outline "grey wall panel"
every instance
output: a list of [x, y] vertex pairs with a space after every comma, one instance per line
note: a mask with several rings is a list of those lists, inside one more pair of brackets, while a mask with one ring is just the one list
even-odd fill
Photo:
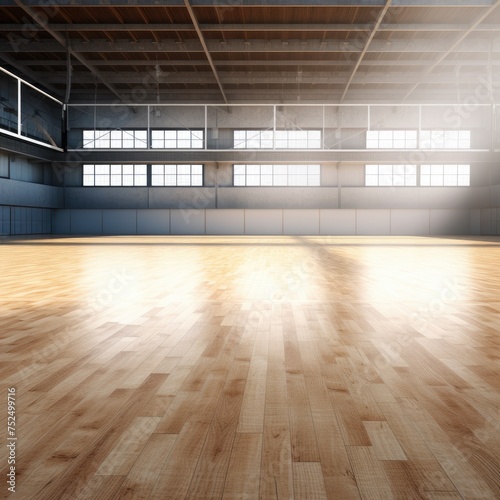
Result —
[[215, 188], [193, 187], [154, 187], [149, 189], [149, 208], [188, 209], [200, 209], [215, 208]]
[[322, 209], [320, 212], [320, 234], [329, 235], [356, 235], [356, 210], [350, 209]]
[[379, 209], [398, 208], [419, 208], [419, 188], [413, 187], [348, 187], [342, 188], [341, 197], [341, 208]]
[[283, 211], [280, 209], [268, 209], [270, 210], [262, 209], [249, 209], [245, 211], [245, 234], [254, 235], [281, 235], [283, 232]]
[[471, 165], [471, 186], [489, 186], [490, 182], [490, 173], [492, 170], [490, 163], [479, 163]]
[[420, 207], [433, 209], [472, 208], [477, 208], [476, 204], [481, 203], [481, 194], [474, 196], [475, 192], [479, 193], [483, 192], [482, 188], [454, 187], [419, 187]]
[[137, 234], [137, 227], [136, 210], [118, 209], [114, 210], [103, 210], [103, 234], [120, 235], [130, 235]]
[[469, 200], [468, 207], [472, 209], [476, 209], [487, 208], [488, 204], [490, 189], [488, 186], [483, 186], [481, 187], [471, 187], [469, 193]]
[[491, 183], [493, 185], [500, 185], [500, 168], [498, 168], [498, 165], [494, 163], [490, 163], [489, 165], [488, 163], [489, 169], [489, 178], [488, 176], [489, 182], [487, 183]]
[[470, 228], [470, 211], [466, 209], [465, 210], [455, 209], [444, 209], [440, 210], [431, 210], [430, 215], [430, 235], [465, 235], [469, 234]]
[[102, 227], [103, 217], [102, 210], [87, 210], [82, 209], [78, 210], [71, 210], [71, 234], [78, 235], [102, 235]]
[[124, 208], [148, 208], [148, 188], [144, 187], [65, 187], [65, 208], [92, 209], [100, 209], [107, 208], [111, 209]]
[[66, 209], [61, 210], [54, 210], [53, 221], [53, 234], [71, 234], [71, 211]]
[[187, 235], [192, 234], [194, 235], [199, 234], [205, 234], [205, 210], [197, 209], [182, 209], [178, 210], [170, 210], [170, 220], [171, 234], [183, 234]]
[[321, 129], [323, 122], [323, 108], [318, 106], [305, 106], [284, 105], [280, 106], [277, 106], [276, 115], [276, 129], [288, 129], [292, 126], [298, 129]]
[[205, 111], [204, 106], [155, 106], [150, 115], [150, 125], [153, 128], [180, 129], [204, 129], [205, 123]]
[[165, 209], [148, 209], [144, 210], [137, 210], [137, 234], [149, 235], [165, 235], [170, 234], [170, 211]]
[[323, 164], [321, 167], [321, 186], [326, 187], [330, 187], [337, 186], [338, 182], [337, 168], [335, 164]]
[[337, 188], [333, 187], [234, 187], [232, 188], [219, 188], [218, 204], [218, 208], [272, 209], [281, 208], [315, 209], [320, 208], [337, 208], [338, 202], [338, 195]]
[[[500, 185], [492, 185], [490, 189], [490, 202], [489, 206], [492, 207], [496, 207], [500, 206]], [[483, 207], [486, 208], [488, 207]]]
[[2, 204], [16, 206], [34, 207], [63, 208], [63, 189], [59, 187], [50, 186], [8, 179], [4, 179], [0, 178], [0, 199]]
[[294, 235], [319, 235], [320, 218], [319, 214], [319, 210], [311, 210], [289, 209], [283, 211], [283, 234]]
[[5, 177], [5, 178], [9, 176], [9, 155], [0, 151], [0, 177]]
[[430, 235], [430, 214], [428, 209], [395, 209], [391, 211], [391, 235]]
[[339, 118], [341, 127], [351, 128], [351, 127], [355, 128], [368, 129], [368, 106], [343, 106], [338, 108], [339, 110]]
[[391, 106], [371, 106], [370, 111], [370, 130], [387, 129], [389, 130], [394, 129], [418, 129], [419, 123], [419, 106]]
[[229, 209], [227, 210], [206, 210], [206, 234], [219, 234], [223, 235], [228, 234], [245, 234], [245, 223], [244, 210]]
[[470, 219], [469, 234], [474, 235], [480, 235], [481, 233], [480, 222], [481, 224], [480, 215], [480, 209], [471, 209], [470, 212]]
[[358, 235], [390, 235], [390, 227], [391, 211], [378, 209], [366, 210], [361, 209], [356, 211], [356, 227]]
[[231, 107], [229, 112], [223, 107], [210, 106], [207, 111], [207, 117], [208, 127], [212, 129], [222, 128], [237, 129], [254, 128], [273, 129], [274, 111], [272, 106], [235, 106]]
[[492, 231], [492, 209], [481, 209], [480, 212], [480, 234], [483, 235], [488, 235], [493, 234]]

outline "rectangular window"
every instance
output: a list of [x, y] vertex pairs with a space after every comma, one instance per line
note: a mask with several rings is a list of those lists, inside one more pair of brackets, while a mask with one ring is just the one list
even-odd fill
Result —
[[147, 130], [83, 130], [83, 148], [88, 149], [134, 149], [147, 148]]
[[236, 130], [233, 132], [234, 146], [235, 149], [273, 149], [273, 130]]
[[275, 144], [273, 144], [274, 134], [272, 130], [235, 130], [233, 133], [233, 144], [235, 149], [271, 149], [275, 147], [278, 149], [321, 149], [321, 130], [276, 130]]
[[370, 130], [366, 132], [366, 149], [417, 149], [417, 130]]
[[165, 165], [152, 165], [152, 186], [203, 186], [203, 165], [199, 164], [169, 164]]
[[420, 172], [420, 186], [470, 186], [470, 165], [421, 165]]
[[365, 165], [365, 186], [417, 186], [417, 176], [416, 165]]
[[458, 130], [422, 130], [420, 134], [420, 147], [423, 149], [470, 149], [471, 135], [470, 131], [466, 130], [456, 131]]
[[183, 129], [179, 130], [151, 130], [151, 147], [154, 149], [202, 149], [204, 145], [204, 130], [190, 130]]
[[132, 165], [128, 164], [122, 165], [116, 165], [96, 164], [98, 165], [85, 164], [83, 167], [83, 186], [147, 186], [147, 165]]
[[320, 186], [320, 165], [234, 165], [234, 186]]
[[321, 149], [321, 130], [277, 130], [276, 132], [275, 149]]

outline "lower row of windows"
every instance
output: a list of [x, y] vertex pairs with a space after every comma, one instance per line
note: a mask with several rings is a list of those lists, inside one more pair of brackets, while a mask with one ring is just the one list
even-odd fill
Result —
[[[233, 172], [233, 186], [320, 186], [321, 167], [317, 164], [268, 165], [244, 164], [235, 164]], [[83, 168], [83, 186], [148, 186], [147, 164], [135, 164], [111, 165], [99, 164], [93, 165], [85, 164]], [[203, 186], [203, 164], [173, 164], [153, 165], [151, 167], [151, 186], [192, 186], [199, 187]], [[417, 165], [387, 165], [365, 165], [365, 186], [417, 186]], [[420, 186], [470, 186], [470, 165], [444, 165], [420, 165]]]

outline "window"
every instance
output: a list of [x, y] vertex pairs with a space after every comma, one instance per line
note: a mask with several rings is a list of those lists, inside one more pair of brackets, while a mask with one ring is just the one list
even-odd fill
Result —
[[151, 130], [151, 145], [153, 149], [199, 149], [203, 148], [204, 130], [189, 130], [184, 129], [180, 130]]
[[470, 149], [470, 131], [466, 130], [461, 131], [451, 130], [422, 130], [420, 134], [420, 147], [424, 149]]
[[366, 148], [371, 149], [417, 149], [417, 130], [369, 130], [366, 134]]
[[420, 174], [420, 186], [470, 186], [470, 165], [421, 165]]
[[320, 165], [234, 165], [234, 186], [320, 186]]
[[177, 164], [168, 164], [166, 165], [152, 165], [152, 186], [203, 186], [203, 165], [199, 164]]
[[277, 130], [276, 133], [275, 149], [321, 149], [321, 130]]
[[94, 149], [130, 149], [147, 148], [147, 130], [83, 130], [83, 148]]
[[87, 164], [83, 166], [83, 186], [147, 186], [147, 165], [106, 165], [102, 164], [92, 165]]
[[[321, 130], [278, 130], [276, 133], [276, 140], [274, 146], [278, 149], [321, 149]], [[273, 130], [236, 130], [233, 132], [234, 148], [239, 149], [273, 149]]]
[[235, 130], [233, 134], [234, 144], [234, 148], [239, 149], [273, 149], [273, 130]]
[[365, 165], [365, 186], [417, 186], [417, 178], [416, 165]]

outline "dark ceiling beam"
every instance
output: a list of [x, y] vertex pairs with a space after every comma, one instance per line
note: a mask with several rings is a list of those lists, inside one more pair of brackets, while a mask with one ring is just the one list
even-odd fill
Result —
[[117, 97], [121, 100], [121, 97], [117, 90], [103, 79], [98, 69], [92, 66], [85, 58], [85, 57], [78, 53], [73, 51], [70, 45], [65, 37], [49, 28], [47, 23], [44, 21], [43, 17], [39, 16], [37, 12], [30, 7], [26, 5], [20, 0], [15, 0], [15, 4], [26, 12], [38, 24], [58, 42], [65, 52], [68, 52], [85, 66]]
[[[330, 7], [334, 6], [345, 7], [382, 7], [386, 4], [384, 0], [246, 0], [240, 3], [232, 3], [227, 0], [192, 0], [193, 7], [202, 6], [250, 8], [272, 6], [301, 7]], [[83, 6], [108, 7], [153, 7], [184, 6], [184, 0], [143, 0], [136, 0], [132, 3], [128, 0], [84, 0], [57, 0], [56, 5], [62, 7]], [[466, 7], [487, 6], [493, 4], [492, 0], [393, 0], [393, 6], [418, 7], [422, 6], [429, 7]], [[25, 4], [31, 6], [53, 8], [55, 3], [44, 0], [25, 0]], [[16, 6], [16, 0], [2, 0], [2, 6]]]
[[[30, 79], [34, 82], [40, 82], [39, 73], [31, 70], [24, 65], [8, 54], [4, 53], [0, 53], [0, 60], [3, 60], [5, 63], [18, 71], [20, 76], [22, 75]], [[59, 96], [63, 93], [55, 87], [51, 85], [44, 82], [44, 87], [49, 91]]]
[[[353, 65], [354, 61], [344, 60], [307, 60], [292, 59], [288, 60], [254, 60], [216, 61], [219, 68], [231, 66], [246, 66], [251, 67], [260, 66], [267, 67], [271, 65], [274, 67], [297, 66], [311, 67], [341, 67]], [[363, 59], [361, 66], [387, 67], [391, 66], [398, 67], [421, 67], [430, 65], [428, 60], [404, 60], [400, 59], [382, 60], [369, 60]], [[92, 61], [93, 66], [118, 67], [131, 67], [136, 66], [141, 67], [148, 66], [154, 68], [158, 62], [151, 60], [135, 60], [106, 60]], [[478, 59], [462, 59], [458, 61], [455, 59], [449, 59], [444, 61], [439, 65], [448, 67], [465, 66], [484, 67], [491, 63], [493, 66], [500, 65], [500, 58], [491, 61]], [[208, 60], [205, 59], [201, 60], [159, 60], [158, 63], [161, 67], [209, 66]], [[36, 67], [43, 66], [66, 66], [66, 61], [62, 60], [45, 60], [15, 60], [21, 65], [27, 67], [32, 66]], [[73, 63], [75, 67], [78, 64]]]
[[[336, 52], [341, 53], [360, 53], [362, 49], [356, 40], [345, 41], [339, 40], [290, 40], [286, 41], [276, 40], [247, 40], [239, 39], [226, 41], [212, 40], [207, 40], [207, 46], [210, 54], [231, 52], [236, 53], [303, 53], [307, 52], [322, 53]], [[71, 51], [76, 54], [83, 53], [141, 53], [147, 52], [154, 53], [168, 52], [177, 53], [205, 53], [204, 48], [198, 40], [173, 41], [173, 40], [158, 42], [149, 40], [133, 42], [128, 40], [121, 40], [114, 42], [98, 40], [90, 41], [71, 41]], [[416, 39], [418, 40], [401, 39], [381, 40], [375, 39], [367, 49], [367, 53], [438, 53], [448, 55], [451, 51], [443, 46], [443, 40]], [[465, 53], [476, 52], [488, 53], [491, 49], [493, 53], [500, 52], [500, 37], [495, 37], [492, 44], [489, 38], [463, 40], [457, 50]], [[32, 53], [57, 53], [66, 52], [66, 48], [59, 43], [50, 41], [31, 41], [25, 51]], [[9, 42], [3, 41], [0, 45], [0, 52], [17, 52], [20, 50]]]
[[[272, 99], [276, 104], [284, 100], [292, 101], [299, 93], [303, 100], [295, 104], [303, 104], [307, 96], [327, 96], [325, 103], [333, 101], [338, 104], [343, 88], [338, 89], [306, 89], [299, 92], [295, 89], [291, 89], [284, 92], [280, 89], [254, 90], [250, 97], [247, 89], [228, 89], [228, 94], [232, 101], [232, 105], [237, 104], [234, 100], [237, 95], [240, 102], [262, 102], [266, 99]], [[220, 94], [218, 88], [193, 90], [179, 89], [170, 89], [160, 93], [161, 103], [168, 103], [177, 102], [179, 96], [188, 96], [199, 103], [208, 104], [207, 99], [215, 99], [220, 105]], [[397, 93], [394, 89], [390, 90], [381, 89], [371, 90], [352, 89], [348, 99], [343, 104], [350, 102], [364, 102], [379, 103], [381, 98], [387, 99], [393, 103], [401, 103], [400, 98], [404, 92]], [[418, 90], [415, 102], [409, 101], [404, 104], [420, 104], [421, 96], [443, 98], [443, 103], [457, 103], [456, 97], [451, 95], [448, 89], [432, 89], [430, 90]], [[76, 102], [89, 105], [94, 103], [94, 92], [90, 90], [75, 90]], [[141, 104], [157, 105], [157, 99], [156, 92], [152, 92], [141, 97]], [[113, 98], [111, 93], [98, 94], [98, 102], [112, 102]], [[496, 90], [497, 102], [500, 102], [500, 92]], [[318, 104], [324, 104], [320, 100]]]
[[[372, 32], [374, 23], [368, 24], [270, 24], [253, 23], [255, 24], [199, 24], [201, 32], [344, 32]], [[170, 32], [195, 31], [194, 26], [190, 24], [124, 23], [88, 23], [82, 24], [78, 23], [70, 24], [63, 23], [55, 24], [49, 23], [48, 27], [54, 32], [144, 32], [150, 31], [157, 32]], [[468, 29], [468, 24], [453, 24], [423, 23], [419, 24], [383, 23], [378, 28], [378, 32], [462, 32]], [[16, 23], [0, 23], [0, 31], [7, 32], [25, 31], [29, 32], [40, 31], [44, 29], [35, 24]], [[500, 24], [482, 24], [474, 31], [483, 32], [500, 31]]]
[[[297, 80], [297, 72], [283, 71], [220, 72], [219, 77], [224, 86], [237, 84], [244, 86], [272, 84], [295, 84]], [[407, 85], [420, 77], [420, 72], [387, 72], [358, 72], [351, 81], [352, 84], [365, 85], [396, 84]], [[158, 81], [159, 85], [180, 84], [192, 85], [201, 84], [216, 84], [214, 77], [210, 70], [200, 72], [186, 72], [162, 73]], [[481, 74], [476, 71], [461, 72], [458, 82], [454, 71], [449, 71], [445, 73], [430, 74], [421, 82], [425, 84], [444, 84], [453, 86], [457, 84], [478, 84]], [[317, 72], [302, 72], [300, 84], [340, 85], [345, 86], [346, 79], [350, 76], [351, 72], [327, 72], [323, 71]], [[107, 72], [102, 75], [110, 82], [117, 84], [132, 85], [145, 83], [144, 74], [140, 73], [121, 73]], [[41, 81], [60, 84], [64, 82], [66, 77], [64, 73], [39, 73]], [[72, 79], [74, 84], [91, 84], [93, 80], [90, 74], [75, 74]], [[493, 83], [500, 83], [500, 70], [492, 74]]]
[[211, 55], [204, 36], [199, 26], [197, 18], [195, 13], [192, 7], [191, 8], [190, 0], [185, 0], [185, 5], [187, 9], [197, 34], [200, 42], [204, 50], [206, 56], [218, 85], [222, 95], [225, 103], [228, 104], [228, 100], [225, 93], [216, 68]]
[[388, 10], [391, 5], [391, 0], [387, 0], [385, 5], [379, 14], [376, 22], [371, 32], [364, 45], [364, 47], [355, 64], [345, 86], [341, 99], [341, 103], [345, 97], [360, 65], [372, 41]]
[[448, 49], [448, 50], [439, 56], [422, 74], [419, 80], [416, 81], [405, 95], [403, 99], [407, 99], [413, 92], [434, 69], [450, 54], [456, 50], [462, 50], [458, 48], [470, 33], [471, 34], [479, 24], [491, 14], [500, 4], [500, 0], [497, 0], [482, 12], [469, 27], [465, 32], [460, 35]]

